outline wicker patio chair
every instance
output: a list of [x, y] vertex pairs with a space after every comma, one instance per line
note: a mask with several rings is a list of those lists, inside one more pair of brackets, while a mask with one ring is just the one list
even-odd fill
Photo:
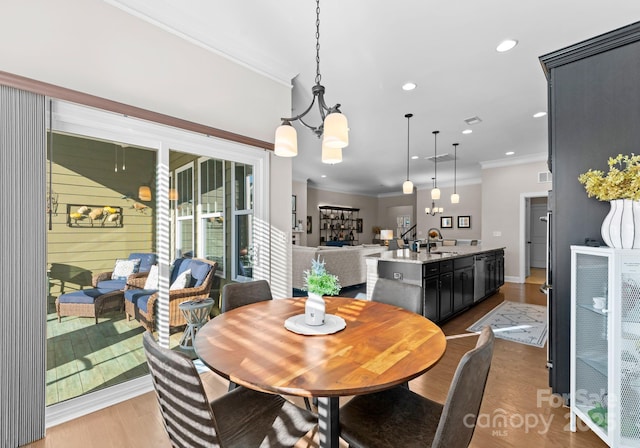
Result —
[[[149, 290], [141, 289], [140, 284], [144, 285], [144, 281], [149, 273], [140, 273], [132, 277], [136, 285], [128, 284], [125, 293], [125, 311], [128, 321], [132, 317], [139, 321], [145, 329], [152, 332], [155, 330], [156, 312], [157, 314], [156, 303], [158, 298], [158, 294], [157, 290]], [[186, 301], [208, 298], [213, 284], [218, 264], [214, 261], [204, 259], [194, 258], [188, 260], [207, 264], [211, 266], [208, 272], [200, 284], [196, 286], [169, 291], [169, 327], [175, 327], [184, 326], [187, 322], [179, 308], [179, 304]]]

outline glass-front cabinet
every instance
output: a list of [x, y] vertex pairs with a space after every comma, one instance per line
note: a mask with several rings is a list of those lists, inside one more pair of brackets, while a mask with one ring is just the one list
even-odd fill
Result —
[[589, 426], [604, 442], [613, 447], [640, 447], [640, 250], [572, 246], [571, 343], [571, 430], [576, 431], [578, 424]]

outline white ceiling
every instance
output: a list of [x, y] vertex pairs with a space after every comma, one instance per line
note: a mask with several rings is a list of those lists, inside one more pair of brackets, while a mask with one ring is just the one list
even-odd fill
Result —
[[[407, 113], [411, 113], [410, 154], [420, 157], [410, 162], [410, 178], [418, 188], [431, 188], [434, 165], [424, 158], [434, 155], [433, 130], [438, 130], [438, 154], [453, 153], [453, 143], [458, 141], [458, 183], [470, 183], [480, 179], [481, 163], [544, 160], [547, 149], [547, 118], [532, 118], [533, 113], [547, 110], [546, 82], [538, 57], [640, 20], [640, 2], [634, 0], [547, 0], [527, 1], [503, 0], [430, 2], [423, 0], [374, 1], [370, 0], [321, 0], [320, 65], [327, 105], [342, 104], [341, 110], [349, 119], [350, 145], [343, 150], [344, 162], [332, 166], [320, 163], [320, 141], [306, 129], [298, 125], [299, 154], [293, 161], [294, 180], [305, 180], [321, 189], [372, 195], [400, 193], [406, 176], [407, 152]], [[294, 77], [293, 115], [305, 109], [311, 101], [311, 88], [315, 82], [315, 2], [311, 0], [163, 0], [104, 0], [112, 4], [205, 47], [229, 57], [288, 85]], [[453, 184], [453, 161], [438, 163], [438, 185]], [[519, 40], [519, 45], [508, 53], [496, 53], [495, 46], [506, 37]], [[410, 80], [419, 86], [412, 92], [404, 92], [400, 86]], [[483, 122], [469, 127], [463, 120], [478, 115]], [[474, 131], [470, 135], [460, 134], [466, 127]], [[515, 151], [515, 156], [505, 156], [506, 151]], [[274, 131], [280, 122], [274, 119]]]

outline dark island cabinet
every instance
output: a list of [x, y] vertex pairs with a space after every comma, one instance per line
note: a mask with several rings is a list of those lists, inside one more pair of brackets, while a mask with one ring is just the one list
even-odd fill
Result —
[[454, 260], [454, 264], [453, 285], [454, 289], [453, 294], [453, 308], [454, 314], [472, 305], [473, 305], [474, 283], [474, 257], [466, 257], [464, 258]]

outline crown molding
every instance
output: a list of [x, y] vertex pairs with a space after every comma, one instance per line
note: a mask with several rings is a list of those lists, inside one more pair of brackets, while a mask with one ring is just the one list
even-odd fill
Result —
[[513, 157], [502, 159], [486, 161], [480, 162], [481, 168], [482, 169], [494, 168], [501, 167], [517, 165], [539, 162], [546, 162], [548, 157], [548, 153], [544, 152], [525, 156], [517, 157]]

